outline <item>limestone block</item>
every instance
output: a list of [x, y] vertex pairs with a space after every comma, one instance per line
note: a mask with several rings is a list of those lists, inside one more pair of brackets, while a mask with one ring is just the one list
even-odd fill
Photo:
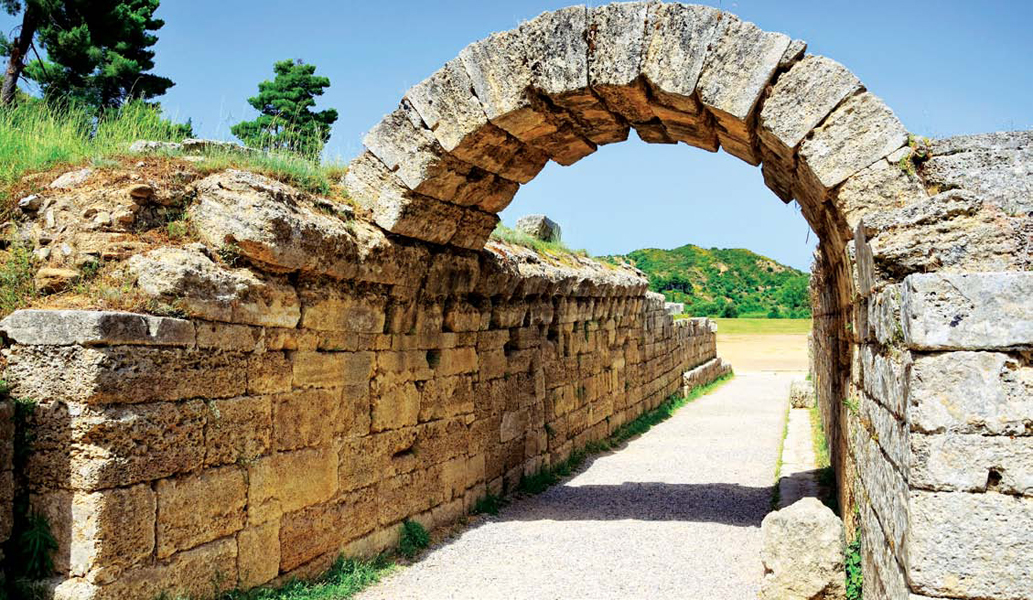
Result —
[[292, 352], [294, 388], [312, 387], [321, 388], [336, 388], [358, 386], [368, 383], [372, 377], [374, 354], [370, 352]]
[[995, 491], [1008, 494], [1033, 496], [1033, 437], [986, 436], [982, 435], [945, 433], [937, 435], [914, 434], [911, 438], [912, 465], [909, 482], [913, 488], [941, 491], [955, 491], [974, 492]]
[[795, 174], [795, 150], [805, 137], [827, 117], [839, 103], [849, 96], [863, 89], [859, 80], [840, 64], [821, 56], [808, 56], [793, 66], [789, 71], [778, 78], [759, 115], [758, 132], [763, 147], [761, 153], [764, 160], [765, 179], [783, 200], [792, 199]]
[[908, 380], [909, 399], [907, 419], [913, 431], [933, 434], [941, 432], [990, 435], [1027, 435], [1029, 415], [1033, 413], [1033, 370], [1028, 361], [1000, 353], [986, 352], [949, 352], [916, 356]]
[[188, 477], [163, 479], [156, 484], [157, 502], [157, 557], [162, 560], [177, 552], [235, 533], [244, 527], [247, 495], [247, 484], [244, 471], [235, 465], [216, 469], [210, 469]]
[[907, 546], [908, 578], [914, 592], [936, 596], [1022, 598], [1029, 593], [1029, 575], [1033, 570], [1033, 540], [1026, 525], [1033, 520], [1033, 498], [993, 493], [973, 494], [954, 492], [931, 492], [912, 490], [909, 502], [909, 532]]
[[372, 531], [377, 522], [377, 499], [371, 488], [345, 495], [338, 501], [316, 505], [284, 516], [280, 530], [280, 567], [282, 571], [289, 571], [322, 554], [338, 552], [345, 544]]
[[[449, 240], [450, 244], [459, 248], [481, 251], [500, 219], [492, 212], [486, 212], [479, 210], [467, 209], [460, 216], [455, 233]], [[497, 207], [498, 211], [505, 207]]]
[[825, 198], [829, 190], [853, 175], [904, 146], [907, 142], [907, 131], [892, 112], [879, 98], [867, 91], [849, 98], [838, 107], [812, 135], [800, 145], [797, 177], [799, 187], [795, 195], [802, 200], [815, 203]]
[[412, 192], [463, 206], [479, 205], [485, 202], [506, 205], [516, 192], [518, 185], [487, 172], [478, 172], [476, 168], [453, 157], [444, 150], [423, 123], [418, 113], [408, 102], [403, 101], [399, 108], [388, 115], [368, 132], [363, 141], [366, 148], [375, 156]]
[[194, 325], [187, 320], [149, 316], [123, 312], [62, 310], [18, 310], [0, 322], [0, 332], [15, 343], [34, 345], [124, 345], [193, 346], [195, 338]]
[[246, 325], [201, 321], [192, 323], [196, 330], [197, 344], [198, 348], [252, 352], [256, 351], [263, 336], [263, 329]]
[[85, 576], [95, 571], [103, 570], [106, 574], [97, 576], [103, 578], [143, 562], [151, 555], [155, 547], [155, 495], [149, 485], [143, 484], [130, 487], [91, 493], [77, 493], [73, 495], [70, 508], [71, 516], [71, 531], [69, 553], [70, 568], [69, 573], [73, 576]]
[[540, 214], [522, 216], [517, 220], [516, 227], [517, 230], [530, 236], [544, 241], [555, 242], [561, 241], [561, 229], [559, 225], [544, 215]]
[[753, 165], [759, 164], [755, 135], [748, 122], [765, 88], [773, 76], [791, 40], [783, 34], [763, 31], [754, 25], [727, 14], [723, 14], [712, 42], [703, 71], [697, 85], [701, 101], [715, 117], [719, 125], [718, 136], [722, 146], [726, 151]]
[[[427, 296], [439, 296], [462, 295], [469, 293], [475, 289], [479, 276], [479, 263], [476, 256], [459, 256], [442, 253], [433, 258], [430, 265], [426, 282], [422, 291]], [[440, 323], [433, 329], [440, 332]], [[441, 311], [440, 306], [436, 310]]]
[[415, 425], [418, 421], [420, 409], [420, 395], [412, 381], [403, 384], [380, 390], [372, 399], [371, 430], [380, 431]]
[[1008, 214], [1027, 214], [1033, 210], [1033, 173], [1029, 166], [1033, 161], [1033, 135], [1028, 131], [1017, 131], [959, 136], [934, 141], [931, 145], [931, 157], [921, 167], [921, 172], [927, 183], [942, 190], [960, 188], [975, 194], [981, 201], [997, 204]]
[[914, 461], [910, 453], [910, 434], [906, 424], [866, 394], [861, 392], [859, 399], [859, 417], [864, 426], [870, 429], [879, 446], [894, 466], [903, 473], [908, 473], [908, 466]]
[[252, 394], [264, 394], [285, 392], [291, 389], [293, 371], [291, 362], [283, 352], [270, 351], [252, 355], [248, 357], [247, 375], [247, 393]]
[[862, 569], [865, 577], [863, 586], [864, 592], [872, 598], [906, 598], [910, 600], [927, 600], [924, 598], [910, 593], [903, 569], [894, 556], [886, 537], [875, 514], [866, 502], [860, 501], [860, 515], [859, 532], [861, 536]]
[[892, 351], [886, 354], [879, 353], [871, 345], [864, 345], [861, 349], [861, 362], [863, 369], [863, 390], [898, 418], [903, 419], [906, 413], [908, 396], [908, 381], [912, 361], [910, 353]]
[[473, 89], [490, 121], [516, 138], [541, 150], [558, 163], [566, 165], [572, 164], [595, 150], [595, 146], [554, 116], [527, 92], [532, 84], [532, 71], [523, 59], [526, 53], [525, 40], [518, 29], [494, 34], [487, 38], [469, 45], [461, 51], [459, 57], [470, 76]]
[[762, 555], [765, 571], [759, 598], [766, 599], [799, 598], [804, 599], [842, 599], [846, 598], [843, 553], [844, 539], [843, 524], [835, 514], [815, 498], [805, 498], [784, 509], [770, 513], [765, 517], [761, 527], [764, 537]]
[[279, 521], [274, 520], [263, 524], [245, 529], [239, 532], [237, 536], [237, 556], [239, 579], [241, 589], [249, 589], [266, 583], [275, 578], [279, 571], [280, 560]]
[[[126, 572], [112, 584], [96, 588], [92, 596], [85, 596], [91, 600], [122, 600], [128, 598], [155, 598], [163, 594], [170, 594], [174, 597], [204, 597], [215, 592], [227, 591], [235, 587], [237, 582], [237, 542], [231, 537], [221, 539], [175, 555], [168, 560], [148, 566], [143, 566]], [[68, 599], [84, 597], [80, 595], [70, 595]]]
[[477, 370], [478, 366], [478, 359], [476, 349], [473, 347], [458, 348], [446, 349], [441, 351], [438, 365], [435, 369], [438, 376], [447, 376], [473, 372]]
[[883, 538], [890, 551], [901, 557], [908, 528], [908, 498], [909, 488], [904, 476], [882, 453], [876, 440], [871, 437], [870, 433], [854, 419], [849, 424], [850, 451], [857, 465], [857, 472], [863, 485], [866, 497], [871, 504], [870, 509], [878, 516], [884, 532]]
[[460, 160], [519, 183], [527, 183], [543, 168], [548, 159], [547, 155], [527, 145], [489, 122], [479, 101], [472, 91], [472, 82], [460, 58], [448, 62], [439, 70], [407, 92], [405, 98], [419, 113], [422, 121], [445, 151]]
[[75, 489], [94, 490], [154, 480], [200, 468], [204, 458], [204, 433], [207, 411], [202, 401], [188, 401], [181, 403], [162, 402], [142, 405], [101, 407], [91, 408], [73, 416], [70, 426], [74, 442], [71, 458], [71, 483]]
[[270, 397], [265, 396], [245, 397], [212, 401], [208, 403], [209, 412], [205, 430], [205, 466], [214, 466], [234, 463], [239, 460], [249, 461], [268, 453], [270, 447], [272, 431], [272, 410]]
[[295, 511], [325, 501], [337, 491], [337, 455], [326, 448], [314, 448], [276, 454], [258, 459], [248, 468], [248, 525], [254, 525], [278, 518], [281, 514]]
[[383, 333], [386, 318], [385, 313], [385, 298], [374, 294], [328, 291], [323, 287], [310, 284], [301, 290], [300, 294], [302, 305], [301, 327], [324, 331], [347, 331], [361, 333]]
[[929, 350], [1033, 348], [1033, 313], [1030, 309], [1030, 299], [1033, 295], [1033, 273], [1023, 272], [1002, 273], [918, 274], [908, 276], [904, 281], [901, 309], [905, 342], [912, 348]]
[[644, 123], [653, 119], [644, 85], [640, 81], [645, 53], [645, 31], [649, 2], [626, 2], [609, 4], [590, 8], [588, 12], [588, 40], [589, 54], [588, 61], [589, 81], [593, 88], [604, 100], [609, 108], [631, 123]]
[[180, 308], [190, 316], [219, 321], [230, 321], [264, 326], [293, 328], [297, 325], [300, 311], [296, 293], [293, 288], [269, 277], [260, 276], [248, 269], [222, 269], [198, 248], [158, 248], [147, 253], [132, 256], [128, 262], [130, 273], [136, 277], [139, 289], [147, 295]]
[[612, 114], [606, 106], [593, 92], [589, 86], [588, 67], [589, 48], [587, 30], [587, 9], [583, 6], [575, 6], [544, 13], [532, 20], [521, 24], [520, 31], [525, 40], [526, 59], [531, 72], [531, 86], [549, 96], [552, 102], [568, 111], [586, 137], [597, 145], [627, 140], [628, 126]]
[[444, 319], [443, 323], [446, 331], [459, 332], [467, 332], [478, 331], [486, 327], [482, 327], [482, 314], [480, 309], [462, 300], [451, 302], [444, 313]]
[[909, 173], [887, 160], [879, 160], [850, 177], [843, 183], [836, 196], [836, 201], [850, 228], [856, 228], [863, 217], [866, 228], [872, 229], [873, 224], [868, 216], [871, 212], [901, 208], [924, 200], [928, 197], [918, 177]]
[[528, 413], [525, 411], [513, 411], [504, 413], [502, 417], [499, 433], [500, 437], [499, 442], [505, 443], [522, 436], [527, 432], [528, 426]]
[[[419, 392], [419, 418], [420, 422], [444, 418], [449, 418], [459, 415], [474, 413], [474, 405], [472, 383], [470, 377], [456, 376], [454, 377], [436, 377], [425, 382]], [[481, 357], [479, 373], [483, 374], [485, 368], [483, 357]], [[501, 376], [503, 371], [499, 371], [497, 375]]]
[[338, 487], [340, 492], [347, 492], [368, 486], [379, 481], [381, 474], [380, 468], [386, 457], [378, 453], [373, 436], [358, 438], [347, 438], [339, 440], [336, 444], [339, 462], [338, 471], [339, 482]]
[[340, 392], [320, 389], [312, 389], [279, 395], [271, 397], [273, 426], [272, 439], [272, 447], [274, 451], [290, 450], [305, 447], [328, 445], [335, 428], [340, 423], [341, 399]]

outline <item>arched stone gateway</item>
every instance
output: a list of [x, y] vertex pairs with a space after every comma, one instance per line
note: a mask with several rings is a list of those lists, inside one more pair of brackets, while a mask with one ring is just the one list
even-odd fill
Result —
[[648, 143], [684, 143], [712, 152], [720, 149], [762, 169], [766, 185], [784, 202], [796, 201], [821, 242], [815, 265], [814, 369], [824, 421], [832, 437], [842, 505], [849, 522], [856, 506], [864, 547], [865, 595], [871, 598], [1033, 598], [1033, 372], [1028, 351], [1033, 347], [1033, 278], [1029, 272], [1033, 207], [1030, 133], [996, 134], [925, 143], [912, 138], [894, 114], [847, 69], [829, 58], [805, 54], [806, 44], [709, 7], [648, 1], [559, 9], [472, 44], [405, 95], [397, 109], [372, 128], [346, 179], [351, 193], [385, 231], [430, 243], [479, 250], [498, 221], [497, 215], [549, 160], [569, 166], [604, 145], [625, 140], [632, 129]]

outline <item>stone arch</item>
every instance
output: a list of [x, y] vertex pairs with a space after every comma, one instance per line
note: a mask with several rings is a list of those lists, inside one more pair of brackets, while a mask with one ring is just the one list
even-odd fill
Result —
[[[629, 2], [593, 7], [577, 6], [545, 13], [515, 28], [470, 44], [443, 67], [407, 92], [397, 108], [371, 129], [364, 139], [365, 151], [351, 164], [346, 182], [353, 197], [383, 229], [398, 235], [471, 250], [480, 250], [521, 185], [533, 179], [549, 160], [568, 167], [602, 146], [626, 140], [632, 129], [646, 143], [685, 144], [714, 153], [720, 149], [762, 170], [766, 185], [785, 203], [795, 200], [820, 241], [815, 263], [815, 337], [813, 355], [827, 425], [837, 448], [846, 447], [839, 400], [849, 396], [857, 341], [851, 334], [858, 312], [852, 237], [866, 235], [860, 224], [865, 213], [921, 201], [929, 197], [918, 179], [896, 164], [910, 165], [909, 133], [891, 110], [845, 67], [829, 58], [806, 54], [806, 43], [759, 27], [713, 7], [675, 3]], [[847, 451], [835, 452], [839, 473], [846, 473]], [[849, 504], [850, 484], [843, 480], [841, 502]]]
[[[985, 560], [1005, 536], [1012, 548], [1033, 548], [1030, 537], [1010, 533], [1033, 514], [1033, 497], [1012, 483], [1007, 495], [996, 494], [1001, 464], [1029, 475], [1015, 460], [1028, 460], [1028, 425], [1018, 442], [1000, 436], [1020, 424], [1031, 371], [1028, 349], [1033, 347], [1033, 279], [1028, 272], [1032, 236], [1028, 132], [936, 141], [931, 161], [888, 107], [843, 66], [830, 59], [806, 54], [806, 44], [710, 7], [656, 2], [632, 2], [549, 11], [515, 28], [477, 41], [405, 94], [399, 106], [366, 134], [364, 152], [351, 164], [346, 182], [353, 197], [387, 233], [460, 249], [481, 250], [498, 220], [497, 215], [549, 160], [569, 166], [604, 145], [625, 140], [632, 128], [646, 143], [682, 143], [715, 153], [719, 148], [763, 170], [765, 184], [784, 202], [796, 201], [819, 240], [813, 278], [815, 321], [811, 359], [822, 415], [831, 442], [844, 518], [863, 535], [866, 596], [881, 598], [926, 597], [1021, 597], [1031, 561]], [[979, 367], [994, 363], [1022, 376]], [[937, 407], [950, 402], [961, 412], [948, 414]], [[982, 515], [956, 523], [956, 514]], [[944, 535], [957, 542], [945, 550]]]

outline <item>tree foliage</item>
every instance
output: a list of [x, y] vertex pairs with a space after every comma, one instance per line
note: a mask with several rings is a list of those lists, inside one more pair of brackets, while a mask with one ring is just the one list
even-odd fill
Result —
[[158, 38], [153, 34], [165, 24], [162, 20], [153, 18], [160, 0], [3, 0], [4, 8], [13, 14], [23, 9], [36, 11], [34, 44], [46, 52], [24, 65], [23, 77], [35, 82], [48, 100], [57, 98], [91, 107], [98, 112], [117, 107], [131, 99], [148, 99], [161, 95], [174, 84], [170, 79], [150, 73], [154, 66], [154, 46]]
[[317, 155], [329, 139], [331, 127], [338, 117], [338, 112], [333, 108], [315, 112], [316, 97], [322, 95], [331, 82], [327, 77], [315, 76], [315, 66], [298, 60], [285, 60], [274, 63], [275, 78], [271, 81], [264, 81], [259, 84], [259, 94], [247, 100], [260, 114], [255, 120], [241, 122], [231, 127], [231, 132], [248, 146], [268, 150], [286, 150], [307, 155]]
[[687, 313], [694, 316], [796, 318], [811, 316], [808, 291], [809, 275], [744, 249], [704, 249], [690, 244], [673, 250], [643, 249], [613, 259], [627, 260], [647, 275], [651, 290], [661, 292], [672, 302], [685, 302]]

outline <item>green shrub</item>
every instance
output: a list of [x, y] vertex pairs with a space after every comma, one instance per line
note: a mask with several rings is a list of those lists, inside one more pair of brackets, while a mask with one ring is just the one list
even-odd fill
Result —
[[429, 534], [423, 526], [418, 522], [406, 519], [403, 523], [398, 548], [399, 553], [408, 558], [413, 558], [423, 549], [429, 546], [430, 540]]
[[477, 500], [472, 511], [473, 514], [484, 514], [497, 515], [502, 505], [502, 501], [499, 497], [489, 493], [485, 496]]

